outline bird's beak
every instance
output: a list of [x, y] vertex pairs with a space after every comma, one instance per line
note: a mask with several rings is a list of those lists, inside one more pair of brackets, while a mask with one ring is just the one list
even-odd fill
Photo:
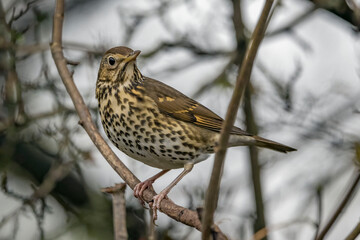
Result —
[[135, 51], [134, 51], [126, 58], [126, 62], [130, 62], [136, 60], [136, 59], [141, 52], [142, 51], [137, 50]]

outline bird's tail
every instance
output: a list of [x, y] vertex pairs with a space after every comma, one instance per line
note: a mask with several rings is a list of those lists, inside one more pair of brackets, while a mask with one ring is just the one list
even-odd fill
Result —
[[255, 143], [254, 145], [261, 147], [262, 147], [285, 153], [293, 151], [296, 151], [296, 149], [282, 144], [277, 142], [273, 141], [257, 136], [253, 136]]

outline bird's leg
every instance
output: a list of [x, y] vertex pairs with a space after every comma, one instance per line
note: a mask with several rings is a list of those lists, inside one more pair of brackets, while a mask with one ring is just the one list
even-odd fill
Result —
[[142, 196], [146, 188], [152, 187], [152, 185], [155, 181], [156, 180], [163, 175], [169, 171], [171, 169], [166, 169], [168, 170], [163, 170], [155, 175], [142, 182], [139, 183], [135, 186], [133, 190], [134, 192], [134, 196], [139, 199], [142, 205], [144, 206], [145, 204], [145, 202]]
[[153, 197], [153, 202], [151, 208], [152, 206], [153, 212], [153, 220], [154, 222], [157, 218], [157, 209], [160, 209], [160, 204], [161, 202], [167, 195], [176, 184], [187, 174], [192, 170], [194, 164], [192, 163], [187, 163], [186, 165], [185, 163], [184, 169], [170, 184], [157, 195]]

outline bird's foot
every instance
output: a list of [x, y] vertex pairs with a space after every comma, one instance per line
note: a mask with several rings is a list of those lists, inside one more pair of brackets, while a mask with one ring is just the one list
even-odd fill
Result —
[[134, 187], [134, 196], [139, 199], [140, 202], [143, 207], [145, 207], [145, 200], [143, 198], [143, 193], [147, 188], [152, 189], [153, 189], [152, 185], [154, 181], [149, 179], [139, 183]]
[[162, 191], [157, 195], [154, 196], [151, 203], [149, 203], [149, 205], [152, 210], [153, 215], [152, 218], [154, 224], [157, 219], [157, 210], [160, 209], [161, 200], [166, 199], [170, 201], [172, 201], [167, 197], [167, 193], [166, 191]]

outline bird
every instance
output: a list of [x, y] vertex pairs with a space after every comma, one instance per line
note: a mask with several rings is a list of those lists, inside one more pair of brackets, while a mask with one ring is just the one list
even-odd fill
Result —
[[[157, 217], [156, 211], [160, 208], [160, 204], [170, 191], [184, 176], [190, 172], [195, 164], [205, 160], [215, 151], [220, 135], [220, 131], [224, 120], [212, 111], [206, 107], [175, 89], [157, 80], [144, 76], [137, 66], [136, 60], [140, 53], [139, 49], [135, 51], [125, 46], [119, 46], [110, 49], [104, 54], [101, 60], [96, 85], [96, 94], [102, 125], [107, 136], [117, 148], [132, 158], [150, 166], [161, 169], [159, 173], [138, 184], [134, 188], [134, 196], [143, 202], [142, 193], [148, 188], [152, 188], [152, 184], [171, 169], [183, 168], [183, 170], [169, 185], [152, 199], [152, 207], [155, 221]], [[285, 153], [297, 150], [296, 149], [246, 132], [238, 127], [233, 126], [230, 133], [228, 147], [250, 145], [262, 147]]]

